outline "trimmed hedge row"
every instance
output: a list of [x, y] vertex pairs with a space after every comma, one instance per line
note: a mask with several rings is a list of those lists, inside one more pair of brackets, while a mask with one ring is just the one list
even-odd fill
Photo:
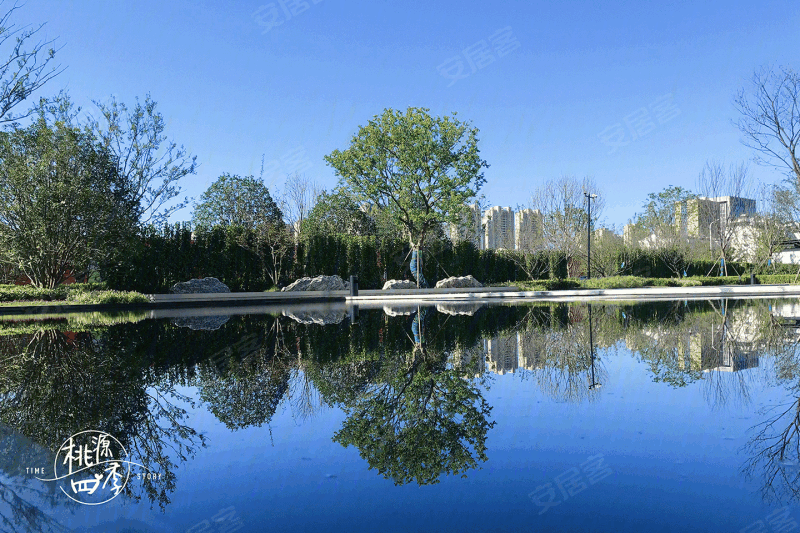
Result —
[[[174, 283], [200, 277], [217, 277], [233, 291], [263, 291], [273, 286], [267, 273], [273, 266], [267, 243], [259, 242], [255, 233], [239, 229], [215, 228], [210, 232], [193, 236], [187, 224], [166, 227], [160, 230], [148, 228], [118, 263], [101, 269], [101, 276], [111, 288], [148, 293], [166, 293]], [[351, 275], [357, 275], [362, 289], [380, 289], [386, 279], [412, 279], [409, 269], [410, 247], [406, 241], [399, 239], [378, 239], [372, 236], [320, 235], [295, 243], [282, 260], [280, 286], [305, 276], [336, 275], [346, 279]], [[430, 283], [451, 276], [472, 275], [483, 283], [497, 283], [528, 279], [524, 266], [536, 263], [540, 277], [566, 277], [566, 260], [564, 254], [556, 253], [528, 256], [491, 250], [478, 250], [471, 243], [461, 242], [454, 245], [446, 241], [435, 241], [428, 246], [423, 255], [423, 274]]]

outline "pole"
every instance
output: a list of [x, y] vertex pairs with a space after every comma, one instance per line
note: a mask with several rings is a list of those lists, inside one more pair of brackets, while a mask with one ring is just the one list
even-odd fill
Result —
[[587, 279], [591, 279], [591, 270], [590, 266], [591, 250], [591, 199], [597, 196], [584, 191], [584, 194], [587, 198], [587, 263]]
[[587, 210], [588, 214], [587, 227], [587, 279], [591, 279], [591, 270], [590, 266], [591, 254], [591, 196], [587, 196], [588, 201]]

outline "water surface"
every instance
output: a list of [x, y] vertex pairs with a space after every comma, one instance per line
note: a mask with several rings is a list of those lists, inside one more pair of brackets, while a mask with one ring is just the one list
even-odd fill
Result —
[[[280, 314], [215, 315], [208, 309], [202, 318], [86, 315], [47, 321], [0, 322], [0, 478], [2, 531], [152, 531], [156, 532], [343, 531], [788, 531], [797, 527], [800, 480], [800, 362], [797, 301], [717, 300], [630, 305], [544, 304], [490, 306], [387, 307], [383, 309], [298, 309]], [[130, 455], [132, 476], [116, 498], [98, 506], [71, 501], [68, 480], [42, 481], [56, 476], [63, 442], [87, 429], [114, 436]]]

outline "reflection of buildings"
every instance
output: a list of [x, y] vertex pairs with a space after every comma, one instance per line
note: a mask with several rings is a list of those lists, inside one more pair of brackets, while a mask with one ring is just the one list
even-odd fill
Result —
[[452, 363], [455, 368], [462, 369], [468, 369], [475, 372], [476, 377], [480, 376], [486, 371], [486, 359], [483, 345], [479, 344], [466, 348], [459, 346], [454, 349], [452, 353]]
[[535, 332], [523, 330], [508, 336], [500, 336], [484, 340], [483, 344], [486, 356], [486, 369], [501, 375], [508, 373], [514, 373], [517, 369], [532, 370], [544, 367], [544, 354], [537, 348]]
[[[755, 331], [745, 312], [742, 317], [732, 318], [725, 324], [713, 324], [698, 330], [682, 332], [678, 331], [661, 332], [655, 329], [645, 329], [640, 331], [647, 339], [660, 345], [671, 344], [675, 350], [678, 370], [703, 372], [718, 371], [733, 372], [758, 367], [760, 346], [755, 341]], [[641, 351], [645, 348], [642, 344], [642, 340], [630, 335], [626, 339], [627, 348], [636, 351]]]
[[504, 337], [496, 337], [484, 340], [487, 356], [487, 368], [493, 372], [502, 375], [508, 373], [512, 373], [518, 368], [517, 345], [516, 335]]

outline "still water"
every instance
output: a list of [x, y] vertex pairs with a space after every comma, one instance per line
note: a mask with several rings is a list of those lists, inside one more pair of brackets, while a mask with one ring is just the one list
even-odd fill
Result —
[[347, 308], [263, 314], [146, 319], [143, 315], [82, 315], [42, 321], [2, 320], [0, 330], [0, 528], [1, 532], [127, 532], [214, 533], [275, 531], [428, 532], [595, 531], [599, 532], [708, 531], [781, 532], [799, 529], [800, 515], [800, 303], [787, 300], [716, 300], [619, 305], [578, 303], [481, 306], [387, 307], [347, 314]]

